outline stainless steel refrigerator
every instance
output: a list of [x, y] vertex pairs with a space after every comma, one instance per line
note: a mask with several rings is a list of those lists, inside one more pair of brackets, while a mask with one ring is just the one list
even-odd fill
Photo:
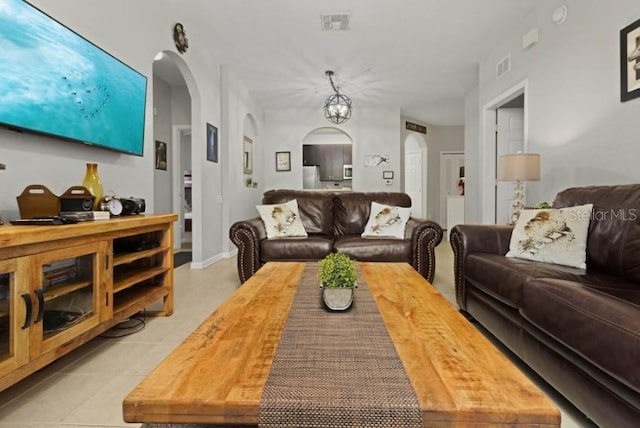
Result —
[[319, 166], [303, 166], [303, 189], [315, 189], [320, 188], [319, 170]]

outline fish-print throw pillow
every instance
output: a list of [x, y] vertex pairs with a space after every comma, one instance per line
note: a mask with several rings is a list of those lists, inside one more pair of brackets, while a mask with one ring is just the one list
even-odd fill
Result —
[[302, 224], [299, 214], [297, 200], [294, 199], [282, 204], [264, 205], [260, 205], [256, 206], [260, 216], [265, 226], [268, 239], [280, 237], [308, 237], [307, 233]]
[[569, 266], [586, 270], [586, 250], [588, 230], [593, 208], [592, 203], [578, 206], [556, 209], [526, 209], [521, 211], [511, 236], [509, 251], [505, 256]]
[[402, 207], [386, 205], [372, 201], [370, 215], [364, 231], [361, 235], [363, 237], [385, 237], [404, 238], [406, 224], [410, 217], [411, 209]]

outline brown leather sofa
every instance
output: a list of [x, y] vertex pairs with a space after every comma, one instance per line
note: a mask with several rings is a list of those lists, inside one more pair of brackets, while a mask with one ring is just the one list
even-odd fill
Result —
[[602, 427], [637, 427], [640, 422], [640, 185], [594, 186], [566, 189], [557, 194], [553, 204], [554, 208], [593, 203], [594, 209], [589, 226], [586, 270], [551, 264], [504, 257], [509, 248], [512, 227], [495, 225], [458, 225], [451, 230], [450, 241], [453, 249], [457, 304], [468, 317], [477, 321], [589, 418]]
[[371, 202], [404, 207], [411, 207], [411, 199], [407, 194], [390, 192], [344, 192], [289, 190], [271, 190], [264, 193], [262, 204], [277, 204], [296, 199], [302, 223], [309, 237], [291, 237], [268, 239], [261, 217], [236, 222], [230, 229], [230, 239], [238, 248], [237, 265], [240, 281], [244, 283], [251, 276], [265, 263], [271, 261], [302, 261], [319, 260], [332, 252], [340, 251], [359, 261], [408, 262], [427, 280], [432, 281], [435, 269], [435, 248], [441, 241], [443, 234], [442, 228], [434, 221], [410, 218], [406, 226], [404, 239], [379, 237], [361, 237], [369, 217]]

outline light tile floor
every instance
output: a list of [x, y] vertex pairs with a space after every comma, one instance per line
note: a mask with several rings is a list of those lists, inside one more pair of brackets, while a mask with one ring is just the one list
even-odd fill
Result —
[[[97, 338], [10, 388], [0, 393], [0, 428], [105, 427], [138, 427], [140, 424], [126, 424], [122, 418], [122, 400], [149, 372], [239, 286], [234, 258], [219, 261], [205, 270], [191, 270], [188, 264], [176, 268], [174, 277], [175, 289], [175, 311], [173, 317], [147, 318], [145, 328], [137, 333], [116, 339]], [[449, 243], [445, 240], [437, 249], [437, 266], [434, 285], [455, 305], [453, 282], [453, 258]], [[562, 428], [570, 428], [591, 426], [555, 394], [542, 386], [562, 410]]]

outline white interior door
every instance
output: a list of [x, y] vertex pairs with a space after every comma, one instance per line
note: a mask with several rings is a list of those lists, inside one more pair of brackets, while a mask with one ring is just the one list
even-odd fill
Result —
[[[499, 108], [497, 112], [496, 153], [496, 169], [498, 164], [498, 160], [501, 155], [508, 154], [513, 154], [524, 151], [524, 110], [521, 108]], [[496, 224], [506, 224], [510, 222], [513, 209], [513, 199], [515, 183], [507, 182], [500, 182], [496, 181]]]
[[460, 168], [464, 166], [464, 152], [441, 152], [440, 171], [440, 186], [441, 190], [440, 195], [440, 217], [439, 222], [443, 229], [447, 229], [447, 195], [460, 195], [460, 190], [458, 187], [458, 183]]
[[405, 153], [405, 192], [411, 197], [412, 203], [412, 217], [420, 218], [424, 218], [423, 207], [423, 180], [422, 157], [422, 153], [420, 152]]

